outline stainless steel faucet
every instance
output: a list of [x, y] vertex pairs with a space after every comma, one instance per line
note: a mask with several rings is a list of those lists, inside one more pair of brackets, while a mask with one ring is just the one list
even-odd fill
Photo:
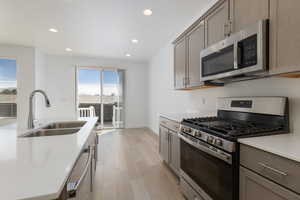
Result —
[[28, 129], [32, 129], [34, 128], [34, 124], [33, 122], [34, 118], [33, 113], [33, 98], [36, 93], [39, 93], [43, 95], [45, 100], [45, 103], [46, 107], [51, 107], [50, 102], [47, 95], [46, 94], [43, 90], [35, 90], [30, 94], [29, 103], [29, 108], [28, 125]]

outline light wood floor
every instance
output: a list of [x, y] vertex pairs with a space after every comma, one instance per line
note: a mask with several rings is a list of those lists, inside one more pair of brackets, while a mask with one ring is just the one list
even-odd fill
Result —
[[95, 181], [94, 200], [182, 200], [184, 199], [179, 191], [179, 186], [175, 177], [160, 160], [158, 149], [158, 141], [156, 137], [146, 129], [126, 129], [122, 130], [116, 130], [99, 135], [99, 158]]

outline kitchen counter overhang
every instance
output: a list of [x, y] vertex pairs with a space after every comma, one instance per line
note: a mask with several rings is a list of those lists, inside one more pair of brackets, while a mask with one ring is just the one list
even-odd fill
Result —
[[65, 185], [67, 180], [76, 161], [89, 137], [93, 132], [94, 127], [97, 121], [97, 118], [86, 118], [87, 123], [75, 134], [57, 136], [35, 137], [22, 138], [15, 136], [17, 135], [16, 130], [7, 130], [7, 134], [4, 129], [0, 131], [0, 140], [3, 144], [2, 149], [0, 146], [0, 186], [2, 189], [1, 198], [8, 200], [46, 200], [58, 198]]

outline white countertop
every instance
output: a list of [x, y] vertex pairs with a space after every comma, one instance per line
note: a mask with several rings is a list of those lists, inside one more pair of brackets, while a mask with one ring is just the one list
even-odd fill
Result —
[[7, 126], [0, 129], [0, 177], [1, 199], [10, 200], [46, 200], [58, 198], [75, 162], [88, 138], [98, 118], [90, 118], [77, 134], [58, 136], [24, 138], [18, 138], [16, 127], [12, 126]]
[[216, 111], [200, 111], [196, 113], [161, 113], [158, 115], [166, 118], [180, 123], [183, 119], [188, 118], [203, 117], [212, 116], [216, 116]]
[[289, 133], [291, 134], [287, 134], [275, 135], [258, 137], [248, 138], [239, 139], [238, 142], [266, 151], [295, 161], [300, 163], [300, 135]]

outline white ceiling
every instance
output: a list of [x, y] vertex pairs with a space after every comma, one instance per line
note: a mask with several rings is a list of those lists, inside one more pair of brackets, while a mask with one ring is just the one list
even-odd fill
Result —
[[[149, 60], [161, 47], [175, 37], [173, 35], [183, 30], [184, 26], [191, 22], [192, 18], [198, 15], [212, 0], [0, 0], [0, 43], [8, 43], [34, 46], [40, 48], [47, 53], [54, 54], [70, 54], [107, 57], [113, 58], [124, 59], [126, 53], [130, 53], [132, 57], [126, 59], [141, 61]], [[143, 16], [143, 10], [150, 7], [153, 11], [153, 15], [149, 17]], [[48, 31], [49, 27], [58, 29], [59, 33], [52, 33]], [[139, 44], [132, 44], [130, 40], [134, 38], [139, 40]], [[73, 52], [64, 52], [67, 47], [72, 48]]]

